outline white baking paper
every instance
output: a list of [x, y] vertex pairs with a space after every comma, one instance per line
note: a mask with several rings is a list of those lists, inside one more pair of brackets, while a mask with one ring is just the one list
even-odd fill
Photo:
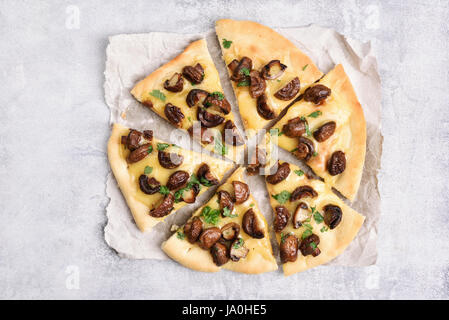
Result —
[[[364, 171], [357, 197], [351, 206], [367, 218], [357, 236], [344, 253], [332, 261], [328, 265], [366, 266], [376, 263], [376, 252], [377, 224], [380, 214], [380, 199], [376, 176], [380, 167], [382, 147], [381, 122], [381, 84], [377, 69], [377, 62], [372, 52], [370, 42], [363, 43], [345, 37], [331, 29], [312, 25], [308, 27], [283, 29], [276, 30], [292, 41], [309, 56], [324, 73], [329, 72], [338, 62], [343, 65], [350, 78], [363, 107], [367, 124], [367, 151]], [[189, 148], [189, 139], [187, 133], [182, 140], [170, 141], [171, 125], [151, 111], [141, 106], [129, 93], [135, 83], [179, 54], [191, 41], [206, 37], [209, 49], [219, 72], [225, 94], [232, 104], [237, 126], [242, 129], [238, 109], [221, 55], [219, 45], [213, 30], [203, 34], [178, 34], [154, 32], [147, 34], [116, 35], [109, 38], [105, 75], [105, 100], [110, 109], [110, 123], [117, 122], [136, 129], [154, 129], [156, 137]], [[122, 257], [134, 259], [169, 259], [160, 249], [161, 243], [171, 235], [170, 229], [173, 224], [182, 225], [198, 207], [212, 195], [215, 190], [210, 190], [201, 196], [195, 204], [186, 206], [147, 233], [140, 232], [134, 222], [131, 214], [112, 174], [107, 176], [106, 189], [110, 202], [106, 210], [108, 220], [105, 230], [105, 241]], [[248, 179], [251, 190], [268, 221], [273, 220], [263, 177], [255, 176]], [[279, 156], [283, 160], [305, 167], [289, 153], [279, 150]], [[275, 253], [277, 253], [277, 245], [272, 240]], [[200, 146], [195, 143], [194, 150], [200, 150]]]

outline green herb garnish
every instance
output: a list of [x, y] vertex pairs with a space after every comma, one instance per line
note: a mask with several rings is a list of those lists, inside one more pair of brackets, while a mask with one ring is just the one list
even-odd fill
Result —
[[250, 84], [248, 80], [243, 80], [237, 83], [237, 87], [249, 86]]
[[231, 218], [235, 218], [238, 217], [238, 214], [231, 214], [231, 210], [227, 207], [224, 207], [223, 210], [223, 216]]
[[295, 174], [297, 174], [299, 176], [303, 176], [304, 174], [305, 173], [301, 170], [294, 170]]
[[147, 153], [150, 154], [151, 154], [153, 150], [153, 146], [151, 145], [150, 145], [147, 150]]
[[220, 101], [224, 99], [224, 94], [220, 92], [216, 91], [217, 92], [213, 92], [212, 95], [216, 96]]
[[308, 229], [306, 229], [303, 233], [301, 237], [303, 239], [304, 239], [312, 235], [312, 233], [313, 235], [312, 230]]
[[314, 151], [316, 152], [313, 152], [312, 156], [315, 157], [318, 155], [318, 152]]
[[244, 76], [249, 76], [250, 74], [250, 70], [247, 68], [243, 68], [238, 72], [241, 74], [246, 75]]
[[311, 248], [316, 249], [317, 247], [316, 243], [315, 242], [311, 242], [310, 245]]
[[271, 196], [281, 204], [283, 204], [289, 200], [291, 195], [291, 193], [285, 190], [276, 195], [273, 195]]
[[272, 136], [276, 136], [274, 135], [280, 136], [284, 134], [283, 132], [278, 129], [280, 128], [272, 128], [274, 129], [270, 129], [270, 135]]
[[303, 66], [302, 70], [305, 71], [305, 70], [308, 66], [308, 64], [304, 65], [306, 66]]
[[164, 186], [160, 186], [159, 193], [163, 194], [164, 195], [168, 195], [170, 192], [171, 191], [167, 188], [169, 187]]
[[216, 225], [219, 221], [220, 210], [215, 209], [211, 209], [211, 207], [207, 206], [203, 208], [201, 215], [204, 219], [206, 223]]
[[144, 174], [146, 175], [151, 174], [151, 173], [153, 169], [152, 167], [148, 166], [146, 166], [144, 170]]
[[305, 124], [306, 134], [307, 136], [311, 136], [311, 133], [307, 122], [304, 116], [300, 116], [302, 117], [300, 118]]
[[319, 111], [315, 111], [309, 114], [308, 117], [314, 118], [318, 118], [317, 117], [322, 115], [322, 112], [318, 110]]
[[185, 234], [183, 232], [179, 231], [177, 231], [177, 238], [181, 240], [184, 240], [185, 238]]
[[320, 229], [320, 232], [324, 233], [322, 232], [327, 232], [329, 230], [328, 227], [324, 226]]
[[229, 49], [232, 43], [232, 41], [224, 39], [223, 38], [222, 43], [224, 48]]
[[314, 220], [318, 223], [322, 223], [324, 220], [324, 218], [320, 212], [316, 210], [316, 207], [311, 207], [312, 213]]
[[228, 153], [228, 149], [222, 142], [220, 136], [217, 140], [217, 136], [214, 140], [215, 140], [215, 146], [214, 148], [216, 153], [223, 155], [227, 154]]
[[169, 147], [170, 145], [166, 143], [157, 143], [157, 149], [158, 151], [162, 151]]
[[239, 238], [233, 245], [234, 250], [235, 249], [238, 249], [242, 247], [244, 243], [244, 242], [243, 238]]
[[154, 90], [150, 92], [150, 96], [151, 95], [160, 100], [164, 102], [165, 102], [166, 98], [166, 96], [159, 90]]

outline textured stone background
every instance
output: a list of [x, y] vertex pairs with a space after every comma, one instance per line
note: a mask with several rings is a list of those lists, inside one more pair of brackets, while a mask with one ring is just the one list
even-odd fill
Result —
[[[353, 1], [154, 1], [29, 1], [1, 1], [0, 6], [0, 213], [0, 298], [161, 298], [165, 299], [200, 298], [298, 299], [317, 298], [355, 299], [368, 298], [449, 298], [449, 242], [447, 182], [449, 178], [449, 54], [449, 10], [447, 1]], [[345, 35], [364, 41], [371, 40], [376, 50], [383, 86], [383, 128], [384, 140], [382, 169], [379, 175], [382, 200], [382, 218], [379, 227], [379, 256], [377, 265], [365, 268], [321, 267], [286, 279], [276, 272], [256, 277], [265, 277], [261, 287], [252, 286], [251, 277], [227, 272], [212, 275], [193, 272], [169, 261], [132, 261], [119, 258], [103, 241], [106, 199], [104, 185], [109, 168], [105, 151], [109, 131], [108, 120], [109, 113], [103, 99], [103, 76], [107, 36], [120, 33], [137, 33], [153, 31], [190, 32], [204, 31], [212, 27], [216, 19], [225, 17], [255, 20], [273, 27], [298, 26], [314, 23], [334, 28]]]

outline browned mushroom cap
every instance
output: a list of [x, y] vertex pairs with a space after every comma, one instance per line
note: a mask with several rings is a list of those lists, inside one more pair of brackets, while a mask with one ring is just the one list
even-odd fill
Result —
[[230, 70], [232, 74], [238, 65], [239, 63], [239, 61], [235, 59], [233, 60], [228, 64], [228, 67]]
[[322, 142], [326, 140], [330, 137], [332, 136], [335, 131], [336, 127], [336, 123], [333, 121], [331, 121], [324, 124], [316, 130], [313, 134], [314, 138], [319, 142]]
[[167, 169], [173, 169], [181, 165], [183, 161], [184, 157], [182, 155], [174, 153], [165, 152], [160, 150], [159, 152], [158, 150], [158, 160], [161, 166]]
[[160, 182], [153, 177], [150, 178], [146, 175], [144, 174], [139, 177], [139, 185], [140, 189], [143, 193], [151, 195], [156, 193], [159, 192], [160, 188]]
[[239, 238], [234, 240], [230, 247], [230, 257], [232, 261], [236, 262], [240, 260], [240, 259], [244, 259], [247, 255], [249, 251], [249, 249], [245, 247], [243, 238]]
[[264, 94], [263, 94], [257, 98], [257, 111], [260, 116], [265, 119], [268, 120], [274, 119], [276, 117], [275, 113], [268, 104], [266, 95]]
[[312, 102], [316, 104], [322, 104], [327, 97], [331, 94], [331, 89], [321, 84], [317, 84], [315, 85], [310, 87], [306, 89], [303, 95], [304, 100], [307, 101]]
[[298, 147], [296, 149], [293, 153], [298, 159], [302, 160], [307, 161], [311, 158], [314, 153], [314, 146], [313, 142], [309, 139], [301, 136], [299, 139]]
[[149, 142], [152, 141], [153, 137], [153, 131], [151, 130], [144, 130], [143, 132], [143, 136], [145, 140]]
[[193, 84], [197, 84], [201, 83], [204, 77], [204, 70], [202, 66], [198, 63], [193, 67], [191, 66], [187, 66], [183, 68], [182, 73], [185, 78]]
[[303, 221], [308, 219], [309, 217], [308, 205], [306, 203], [302, 202], [300, 202], [296, 208], [292, 221], [293, 225], [294, 228], [297, 229], [302, 226], [302, 223]]
[[200, 190], [200, 186], [197, 184], [193, 184], [191, 188], [183, 191], [182, 195], [183, 196], [179, 199], [187, 203], [194, 203], [196, 199], [196, 196], [199, 194]]
[[199, 239], [200, 243], [199, 244], [201, 248], [206, 249], [210, 249], [221, 237], [221, 232], [219, 228], [215, 227], [211, 227], [204, 230], [202, 232]]
[[208, 186], [212, 185], [216, 185], [219, 183], [218, 179], [214, 177], [214, 176], [210, 170], [210, 166], [205, 163], [202, 163], [199, 168], [197, 172], [197, 176], [200, 180], [201, 184]]
[[213, 132], [210, 130], [204, 127], [199, 126], [199, 128], [198, 133], [194, 132], [195, 131], [194, 126], [192, 126], [188, 129], [188, 133], [192, 136], [197, 140], [200, 140], [200, 134], [201, 136], [201, 142], [204, 144], [209, 144], [213, 142], [214, 140]]
[[152, 151], [152, 147], [151, 143], [147, 143], [142, 145], [130, 153], [127, 158], [128, 163], [134, 163], [139, 161], [145, 158], [149, 153], [151, 149]]
[[296, 188], [291, 194], [290, 201], [296, 201], [306, 197], [311, 197], [313, 198], [318, 196], [318, 194], [312, 187], [307, 185], [303, 185]]
[[174, 198], [173, 194], [169, 193], [163, 199], [159, 206], [149, 211], [150, 216], [158, 218], [168, 215], [173, 209], [174, 202]]
[[262, 68], [261, 73], [262, 77], [267, 80], [273, 80], [279, 78], [284, 72], [287, 67], [287, 66], [281, 63], [280, 64], [280, 60], [271, 60], [269, 63]]
[[170, 176], [166, 185], [169, 190], [177, 190], [182, 188], [186, 185], [188, 181], [190, 176], [188, 172], [180, 170], [179, 170], [170, 175]]
[[250, 96], [253, 98], [257, 98], [263, 94], [264, 94], [266, 88], [266, 84], [265, 79], [262, 78], [260, 74], [257, 70], [252, 70], [249, 75], [250, 79], [250, 84], [249, 88], [250, 92]]
[[344, 172], [346, 167], [346, 160], [345, 153], [341, 151], [335, 151], [330, 158], [327, 163], [327, 168], [330, 175], [334, 176], [340, 174]]
[[303, 135], [306, 131], [306, 127], [307, 121], [304, 119], [300, 117], [295, 117], [295, 118], [288, 120], [288, 122], [283, 126], [282, 131], [286, 136], [291, 137], [299, 137]]
[[164, 88], [169, 91], [172, 92], [181, 92], [183, 89], [184, 79], [183, 79], [181, 74], [179, 73], [174, 73], [172, 77], [164, 82]]
[[259, 173], [260, 167], [265, 166], [266, 162], [267, 153], [266, 153], [265, 149], [256, 146], [255, 152], [252, 154], [250, 162], [247, 167], [247, 173], [250, 175], [254, 175]]
[[245, 183], [240, 181], [233, 181], [232, 184], [234, 188], [235, 202], [236, 204], [240, 204], [244, 202], [249, 198], [250, 194], [249, 186]]
[[125, 144], [128, 149], [132, 151], [138, 148], [139, 148], [142, 137], [142, 133], [139, 131], [132, 129], [129, 132], [128, 136], [126, 138]]
[[208, 112], [205, 108], [198, 108], [197, 111], [197, 117], [199, 121], [200, 121], [202, 126], [209, 128], [215, 127], [221, 124], [225, 119], [221, 116], [220, 115]]
[[271, 184], [277, 184], [286, 179], [290, 173], [290, 169], [289, 164], [285, 162], [281, 164], [278, 162], [277, 166], [278, 166], [276, 173], [275, 173], [266, 177], [266, 181]]
[[240, 230], [240, 227], [237, 223], [233, 222], [232, 222], [225, 225], [221, 228], [222, 237], [226, 240], [233, 240], [237, 238], [239, 234]]
[[217, 242], [217, 243], [214, 244], [210, 250], [214, 263], [218, 266], [219, 266], [223, 265], [229, 261], [228, 252], [228, 251], [227, 247], [223, 244]]
[[217, 194], [220, 207], [221, 210], [223, 215], [223, 209], [225, 208], [229, 209], [230, 212], [232, 212], [234, 208], [234, 201], [231, 196], [230, 193], [224, 190], [220, 190]]
[[194, 217], [189, 221], [188, 221], [184, 227], [184, 232], [187, 237], [187, 240], [191, 243], [195, 243], [198, 239], [202, 231], [202, 228], [203, 224], [200, 218], [198, 217]]
[[333, 229], [337, 227], [341, 221], [342, 217], [342, 211], [340, 207], [335, 205], [329, 204], [323, 208], [324, 212], [324, 222], [328, 225], [330, 229]]
[[275, 214], [273, 226], [274, 226], [274, 230], [275, 232], [279, 232], [283, 230], [286, 226], [290, 217], [290, 214], [288, 210], [285, 206], [277, 206], [275, 209]]
[[242, 137], [241, 137], [237, 128], [233, 122], [232, 120], [227, 120], [224, 125], [224, 140], [226, 144], [235, 146], [239, 146], [244, 145], [244, 141]]
[[288, 83], [274, 94], [275, 97], [281, 100], [287, 101], [292, 99], [297, 95], [300, 90], [300, 81], [298, 77], [296, 77]]
[[287, 235], [281, 240], [280, 247], [280, 254], [281, 262], [283, 263], [290, 262], [294, 262], [297, 260], [298, 248], [298, 242], [299, 242], [296, 236], [292, 234], [288, 235]]
[[210, 94], [209, 94], [203, 103], [204, 107], [209, 108], [215, 108], [222, 112], [224, 114], [229, 114], [231, 110], [231, 106], [227, 99], [226, 99], [222, 93], [218, 92], [214, 92]]
[[246, 211], [243, 217], [242, 221], [242, 225], [243, 229], [247, 234], [253, 238], [259, 239], [264, 238], [264, 231], [261, 224], [258, 219], [252, 208], [250, 208], [250, 209]]
[[202, 105], [205, 100], [208, 96], [210, 94], [206, 91], [201, 89], [193, 89], [189, 91], [186, 98], [186, 102], [189, 107], [199, 106]]
[[301, 245], [300, 243], [299, 248], [303, 256], [311, 255], [314, 257], [318, 256], [321, 253], [319, 248], [318, 247], [319, 242], [320, 244], [320, 239], [316, 234], [312, 234], [301, 241]]
[[243, 69], [247, 70], [248, 72], [252, 70], [252, 61], [251, 59], [247, 57], [243, 57], [237, 65], [234, 64], [236, 63], [231, 62], [233, 69], [233, 71], [230, 66], [230, 68], [233, 72], [232, 77], [231, 75], [231, 80], [239, 82], [240, 81], [246, 79], [247, 76], [244, 74]]
[[164, 110], [164, 113], [167, 118], [172, 124], [177, 126], [180, 127], [184, 118], [184, 114], [181, 111], [181, 109], [175, 106], [170, 103], [167, 103]]

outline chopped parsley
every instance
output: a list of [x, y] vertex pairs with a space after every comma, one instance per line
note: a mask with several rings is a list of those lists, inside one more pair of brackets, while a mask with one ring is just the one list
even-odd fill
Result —
[[169, 147], [170, 145], [166, 143], [157, 143], [157, 149], [158, 151], [162, 151]]
[[306, 229], [303, 233], [301, 237], [303, 239], [304, 239], [312, 235], [312, 233], [313, 235], [312, 230], [308, 229]]
[[311, 133], [307, 122], [304, 116], [303, 115], [300, 119], [305, 123], [305, 127], [307, 136], [311, 136]]
[[254, 207], [254, 203], [252, 203], [251, 202], [250, 207]]
[[150, 96], [151, 95], [156, 98], [164, 102], [165, 102], [166, 98], [166, 96], [159, 90], [154, 90], [150, 92]]
[[211, 209], [211, 207], [207, 206], [203, 208], [201, 215], [206, 223], [215, 225], [219, 222], [220, 210], [215, 209]]
[[164, 195], [168, 195], [170, 192], [168, 188], [169, 187], [164, 186], [160, 186], [159, 193], [163, 194]]
[[249, 80], [243, 80], [237, 83], [237, 87], [249, 86], [250, 84]]
[[224, 99], [224, 94], [220, 92], [216, 91], [217, 92], [213, 92], [212, 95], [217, 97], [220, 101]]
[[246, 75], [244, 76], [249, 76], [250, 74], [250, 70], [247, 68], [243, 68], [238, 72], [241, 74]]
[[210, 181], [203, 177], [200, 178], [200, 183], [205, 186], [208, 187], [212, 186], [213, 185]]
[[238, 249], [242, 247], [244, 243], [244, 242], [243, 238], [239, 238], [233, 245], [234, 250], [235, 249]]
[[319, 111], [315, 111], [309, 114], [308, 117], [314, 118], [318, 118], [317, 117], [322, 115], [322, 112], [318, 110]]
[[305, 173], [301, 170], [294, 170], [294, 173], [298, 175], [299, 176], [303, 176], [304, 174]]
[[177, 231], [177, 238], [181, 240], [184, 240], [185, 238], [185, 234], [183, 232], [179, 231]]
[[324, 233], [322, 232], [327, 232], [329, 230], [328, 227], [324, 226], [320, 229], [320, 232]]
[[318, 223], [322, 223], [324, 220], [324, 218], [320, 212], [316, 210], [316, 207], [311, 207], [312, 213], [314, 220]]
[[271, 196], [281, 204], [283, 204], [289, 200], [291, 195], [291, 193], [285, 190], [283, 190], [283, 191], [276, 195], [273, 195]]
[[305, 70], [308, 66], [308, 64], [307, 64], [303, 66], [302, 70], [305, 71]]
[[151, 174], [151, 173], [153, 169], [152, 167], [148, 166], [146, 166], [144, 170], [144, 174], [147, 174], [145, 175]]
[[223, 46], [225, 49], [229, 49], [233, 41], [228, 40], [223, 38], [222, 42]]
[[223, 216], [231, 218], [235, 218], [238, 217], [238, 214], [231, 214], [231, 210], [227, 207], [224, 207], [223, 210]]
[[281, 234], [281, 243], [284, 243], [286, 239], [289, 235], [292, 235], [292, 233], [284, 234], [282, 231]]
[[278, 129], [280, 128], [272, 128], [274, 129], [270, 129], [270, 135], [273, 136], [278, 135], [276, 136], [280, 136], [284, 133]]
[[316, 243], [315, 242], [311, 242], [310, 245], [311, 248], [316, 249], [317, 247]]
[[227, 154], [228, 153], [228, 149], [222, 142], [220, 136], [217, 140], [217, 138], [213, 139], [215, 140], [215, 146], [214, 148], [216, 153], [223, 155]]
[[148, 148], [147, 153], [150, 154], [152, 153], [153, 149], [152, 145], [151, 144]]
[[199, 183], [198, 179], [195, 174], [192, 174], [188, 183], [186, 187], [182, 188], [175, 192], [174, 196], [175, 200], [176, 203], [180, 202], [184, 192], [187, 191], [188, 191], [193, 188], [194, 184], [197, 184], [200, 191], [201, 187], [200, 182]]
[[316, 152], [313, 152], [312, 156], [315, 157], [318, 155], [318, 152], [314, 151]]

